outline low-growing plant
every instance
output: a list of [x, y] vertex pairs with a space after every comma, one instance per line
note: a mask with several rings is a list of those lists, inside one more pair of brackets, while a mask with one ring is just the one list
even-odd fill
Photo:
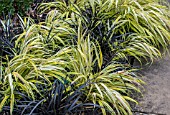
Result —
[[[16, 92], [21, 92], [29, 96], [33, 100], [37, 99], [38, 95], [43, 97], [43, 91], [36, 86], [36, 84], [40, 84], [48, 86], [51, 85], [51, 81], [55, 79], [59, 79], [61, 82], [66, 75], [64, 74], [67, 63], [65, 60], [67, 58], [63, 55], [66, 53], [71, 50], [65, 47], [61, 50], [56, 51], [56, 53], [52, 55], [47, 51], [49, 50], [44, 48], [45, 44], [38, 36], [33, 36], [37, 34], [32, 34], [34, 33], [27, 35], [27, 31], [31, 31], [31, 28], [35, 26], [33, 24], [31, 27], [25, 28], [23, 34], [22, 34], [17, 38], [16, 43], [16, 49], [19, 48], [12, 59], [8, 59], [8, 55], [6, 56], [2, 62], [3, 63], [6, 58], [5, 64], [2, 65], [3, 69], [1, 69], [1, 74], [2, 72], [0, 84], [2, 86], [0, 89], [1, 90], [0, 95], [0, 110], [2, 110], [4, 105], [9, 105], [10, 103], [10, 114], [12, 114], [14, 106], [14, 103], [16, 103], [16, 100], [20, 100], [22, 96]], [[42, 81], [46, 81], [45, 83]]]
[[[55, 52], [49, 47], [53, 47], [51, 43], [45, 42], [49, 36], [53, 36], [50, 29], [46, 29], [45, 25], [34, 24], [25, 28], [23, 33], [17, 38], [16, 43], [16, 48], [20, 48], [13, 58], [8, 61], [3, 71], [1, 83], [1, 101], [0, 106], [2, 111], [4, 108], [9, 109], [8, 104], [10, 107], [10, 113], [17, 111], [16, 104], [23, 99], [23, 95], [26, 95], [28, 100], [33, 99], [34, 101], [23, 107], [28, 107], [26, 112], [31, 109], [31, 112], [36, 112], [42, 110], [36, 107], [44, 102], [46, 99], [43, 98], [46, 94], [43, 89], [44, 88], [39, 87], [40, 85], [44, 87], [52, 88], [52, 81], [58, 79], [61, 83], [65, 82], [64, 77], [65, 79], [67, 75], [67, 82], [71, 84], [75, 90], [82, 86], [84, 84], [89, 81], [92, 82], [88, 86], [82, 89], [82, 103], [92, 103], [95, 105], [100, 105], [103, 114], [109, 113], [116, 114], [123, 114], [127, 113], [132, 114], [130, 107], [127, 100], [135, 101], [128, 96], [128, 91], [133, 90], [138, 90], [135, 85], [140, 83], [140, 80], [134, 77], [131, 72], [131, 69], [117, 62], [112, 62], [104, 67], [102, 67], [103, 63], [102, 53], [98, 44], [97, 46], [92, 42], [90, 40], [90, 34], [86, 35], [83, 30], [80, 21], [79, 27], [77, 33], [75, 30], [74, 35], [77, 35], [77, 43], [70, 47], [56, 48]], [[55, 42], [55, 38], [50, 40], [54, 42], [54, 47], [56, 47], [62, 42]], [[44, 36], [40, 37], [42, 32], [48, 32]], [[35, 100], [39, 98], [43, 99], [39, 101]], [[65, 33], [68, 31], [62, 31]], [[85, 40], [84, 37], [88, 37]], [[97, 98], [93, 98], [94, 95]], [[57, 28], [61, 29], [60, 26]], [[59, 37], [62, 38], [63, 36]]]
[[[21, 115], [30, 113], [28, 114], [33, 115], [31, 114], [49, 115], [58, 115], [75, 114], [97, 114], [99, 111], [100, 106], [96, 104], [90, 103], [84, 103], [84, 99], [82, 90], [90, 84], [90, 82], [88, 82], [76, 89], [72, 86], [68, 85], [71, 83], [65, 83], [67, 82], [62, 83], [61, 81], [57, 80], [55, 80], [52, 86], [52, 89], [48, 90], [45, 95], [43, 99], [39, 101], [20, 101], [22, 106], [18, 105], [18, 111], [20, 110]], [[27, 104], [25, 105], [25, 103], [29, 103]], [[23, 106], [24, 104], [25, 106]]]
[[[153, 60], [161, 55], [159, 51], [160, 46], [166, 49], [169, 44], [169, 12], [167, 11], [167, 7], [159, 4], [158, 1], [146, 0], [89, 0], [69, 0], [58, 0], [57, 2], [43, 3], [40, 7], [41, 13], [50, 11], [47, 15], [45, 21], [37, 24], [30, 18], [26, 18], [23, 20], [19, 16], [23, 33], [15, 37], [16, 41], [12, 42], [10, 37], [10, 43], [16, 43], [11, 47], [5, 47], [9, 45], [6, 41], [8, 39], [1, 38], [1, 43], [6, 50], [7, 51], [12, 51], [13, 54], [11, 58], [8, 54], [5, 57], [2, 53], [0, 64], [1, 79], [0, 84], [0, 109], [2, 114], [9, 110], [11, 115], [17, 113], [26, 114], [48, 114], [46, 113], [55, 114], [61, 113], [70, 114], [86, 114], [86, 109], [90, 108], [90, 111], [104, 114], [123, 115], [133, 115], [128, 101], [137, 102], [129, 96], [133, 90], [140, 92], [138, 88], [143, 81], [139, 79], [132, 68], [126, 61], [130, 61], [129, 57], [135, 58], [141, 62], [141, 58]], [[5, 24], [1, 20], [4, 30], [9, 30], [10, 26], [9, 21]], [[47, 105], [48, 109], [44, 109]], [[3, 26], [7, 24], [9, 26]]]
[[[169, 20], [169, 13], [167, 7], [159, 4], [158, 1], [149, 0], [145, 1], [137, 0], [139, 1], [133, 0], [129, 0], [125, 1], [119, 0], [100, 0], [96, 1], [92, 0], [72, 1], [58, 1], [49, 3], [45, 3], [40, 6], [40, 12], [46, 12], [52, 8], [55, 11], [50, 11], [50, 17], [47, 18], [49, 21], [51, 17], [56, 17], [53, 19], [60, 19], [65, 21], [69, 24], [71, 28], [77, 30], [79, 25], [77, 20], [81, 20], [82, 24], [83, 30], [87, 31], [90, 35], [90, 39], [97, 40], [101, 47], [105, 60], [112, 60], [108, 58], [116, 56], [114, 55], [118, 55], [122, 58], [119, 60], [125, 60], [129, 61], [129, 56], [135, 58], [139, 61], [143, 58], [148, 59], [148, 58], [152, 60], [160, 56], [160, 52], [157, 50], [161, 47], [166, 50], [169, 43], [169, 24], [168, 26]], [[131, 41], [136, 44], [131, 45]], [[123, 53], [117, 53], [121, 51]], [[74, 39], [75, 37], [71, 38]]]
[[[16, 93], [21, 91], [27, 94], [30, 98], [34, 99], [38, 98], [36, 94], [43, 96], [42, 93], [43, 93], [40, 88], [39, 90], [36, 85], [36, 84], [40, 84], [47, 85], [47, 86], [51, 85], [51, 80], [58, 79], [62, 80], [62, 77], [66, 75], [64, 73], [63, 75], [64, 69], [62, 66], [63, 63], [64, 65], [64, 60], [61, 59], [63, 58], [59, 56], [58, 58], [54, 56], [51, 58], [45, 59], [38, 57], [42, 55], [37, 55], [37, 57], [34, 56], [35, 55], [22, 54], [16, 56], [8, 62], [7, 61], [7, 66], [3, 72], [1, 82], [0, 81], [1, 89], [1, 98], [0, 108], [2, 111], [3, 106], [10, 103], [10, 113], [12, 114], [14, 104], [16, 100], [16, 99], [20, 99], [23, 96]], [[44, 79], [46, 82], [47, 83], [43, 83]]]
[[78, 37], [77, 44], [74, 48], [73, 46], [72, 52], [70, 55], [70, 64], [71, 64], [69, 73], [67, 73], [71, 75], [70, 79], [75, 86], [76, 87], [80, 86], [87, 81], [91, 81], [93, 82], [89, 86], [84, 89], [85, 101], [89, 102], [89, 101], [94, 103], [95, 104], [99, 104], [102, 108], [101, 109], [103, 114], [105, 115], [108, 113], [115, 115], [122, 115], [127, 114], [132, 115], [131, 109], [129, 104], [128, 101], [132, 101], [137, 103], [136, 101], [129, 97], [130, 91], [133, 90], [139, 91], [139, 90], [136, 85], [138, 85], [142, 83], [142, 81], [137, 78], [130, 66], [126, 66], [115, 61], [111, 62], [107, 65], [104, 67], [102, 67], [103, 63], [103, 59], [101, 50], [99, 45], [97, 45], [90, 41], [90, 36], [89, 34], [85, 40], [84, 38], [86, 34], [81, 31], [80, 27], [78, 30]]
[[[14, 54], [13, 47], [14, 49], [14, 42], [13, 38], [15, 35], [15, 28], [13, 28], [13, 24], [11, 19], [11, 15], [9, 13], [7, 17], [5, 17], [5, 20], [0, 20], [0, 29], [1, 27], [0, 35], [1, 33], [0, 38], [0, 47], [2, 55], [1, 56], [3, 55], [8, 55], [12, 57]], [[3, 53], [4, 51], [4, 54]]]

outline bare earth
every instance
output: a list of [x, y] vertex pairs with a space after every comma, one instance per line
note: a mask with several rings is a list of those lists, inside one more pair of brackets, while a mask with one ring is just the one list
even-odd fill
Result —
[[144, 112], [141, 114], [138, 113], [134, 115], [170, 115], [170, 58], [167, 54], [163, 59], [157, 60], [159, 61], [154, 62], [152, 66], [143, 68], [143, 70], [141, 70], [141, 74], [145, 77], [141, 78], [146, 82], [145, 89], [145, 90], [143, 93], [143, 98], [139, 97], [137, 97], [139, 101], [139, 105], [136, 108], [136, 110]]

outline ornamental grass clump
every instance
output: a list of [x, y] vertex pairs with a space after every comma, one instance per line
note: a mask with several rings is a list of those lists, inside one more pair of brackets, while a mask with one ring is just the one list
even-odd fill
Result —
[[[139, 88], [144, 81], [140, 80], [136, 71], [130, 64], [132, 57], [142, 63], [143, 59], [152, 61], [156, 58], [162, 57], [159, 48], [163, 48], [165, 52], [169, 44], [170, 33], [169, 20], [169, 12], [167, 7], [162, 5], [157, 1], [149, 0], [64, 0], [57, 0], [56, 2], [42, 3], [39, 7], [40, 13], [44, 13], [46, 16], [45, 21], [36, 23], [30, 18], [20, 19], [20, 23], [23, 31], [21, 34], [15, 36], [13, 47], [5, 48], [9, 51], [11, 51], [13, 55], [12, 57], [7, 53], [1, 56], [0, 70], [1, 74], [0, 89], [0, 109], [2, 113], [10, 110], [10, 114], [21, 113], [35, 114], [41, 112], [41, 114], [51, 113], [56, 115], [58, 111], [67, 114], [87, 113], [91, 111], [104, 114], [123, 115], [132, 115], [132, 109], [130, 106], [129, 101], [137, 103], [134, 99], [131, 98], [132, 91], [140, 92]], [[48, 106], [47, 110], [42, 110], [47, 104]]]

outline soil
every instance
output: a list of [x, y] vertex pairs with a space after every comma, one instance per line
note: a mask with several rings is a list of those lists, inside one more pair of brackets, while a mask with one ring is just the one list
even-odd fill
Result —
[[163, 57], [163, 59], [158, 60], [154, 62], [151, 66], [143, 67], [144, 68], [140, 71], [143, 76], [142, 79], [143, 80], [147, 83], [144, 85], [145, 91], [141, 91], [143, 92], [143, 97], [137, 96], [139, 97], [136, 97], [139, 102], [139, 103], [135, 108], [136, 111], [135, 115], [170, 115], [170, 56], [168, 55], [167, 55]]

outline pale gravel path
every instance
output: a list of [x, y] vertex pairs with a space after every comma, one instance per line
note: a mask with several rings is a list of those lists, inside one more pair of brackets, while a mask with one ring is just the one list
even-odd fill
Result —
[[[146, 67], [140, 72], [145, 76], [142, 78], [147, 84], [143, 87], [145, 87], [144, 96], [145, 97], [138, 99], [140, 100], [139, 105], [137, 108], [138, 110], [148, 112], [159, 113], [163, 114], [170, 115], [170, 58], [168, 55], [161, 59], [153, 63], [152, 66], [148, 67]], [[154, 114], [139, 114], [140, 115], [156, 115]], [[135, 115], [139, 115], [137, 114], [135, 114]]]

